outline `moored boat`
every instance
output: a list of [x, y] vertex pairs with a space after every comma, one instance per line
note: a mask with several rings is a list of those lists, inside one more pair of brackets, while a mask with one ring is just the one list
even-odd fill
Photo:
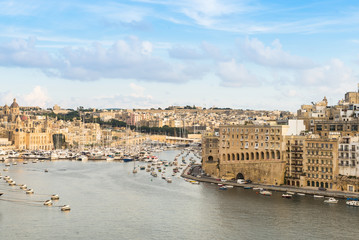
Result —
[[292, 198], [293, 195], [291, 194], [285, 193], [281, 195], [283, 196], [281, 197], [286, 198]]
[[338, 200], [332, 197], [329, 198], [325, 200], [324, 199], [324, 203], [338, 203]]
[[260, 190], [260, 194], [266, 196], [271, 196], [272, 194], [272, 192], [266, 190], [262, 190], [261, 192]]

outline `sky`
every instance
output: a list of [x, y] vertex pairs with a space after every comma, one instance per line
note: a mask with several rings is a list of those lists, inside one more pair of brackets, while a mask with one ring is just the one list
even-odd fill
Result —
[[145, 0], [102, 1], [88, 0], [81, 1], [25, 0], [0, 1], [0, 105], [10, 104], [15, 97], [20, 106], [52, 107], [56, 104], [63, 108], [76, 108], [80, 106], [87, 108], [161, 108], [173, 105], [192, 105], [204, 107], [228, 107], [237, 109], [282, 110], [296, 111], [303, 104], [320, 101], [326, 96], [331, 106], [344, 97], [345, 92], [358, 90], [359, 75], [359, 5], [357, 1], [328, 0], [324, 1], [250, 0]]

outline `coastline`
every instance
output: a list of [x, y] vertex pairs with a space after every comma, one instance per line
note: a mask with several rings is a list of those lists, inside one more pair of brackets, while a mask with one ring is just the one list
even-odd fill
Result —
[[191, 166], [188, 166], [187, 168], [182, 171], [181, 177], [184, 178], [194, 180], [199, 182], [203, 182], [217, 184], [231, 185], [235, 187], [243, 187], [241, 188], [248, 187], [257, 187], [272, 191], [281, 192], [288, 192], [288, 191], [296, 193], [302, 193], [308, 195], [320, 195], [326, 197], [332, 197], [344, 199], [351, 198], [359, 198], [359, 193], [346, 192], [334, 191], [326, 190], [328, 191], [323, 191], [319, 190], [302, 188], [286, 186], [278, 186], [258, 184], [249, 183], [245, 184], [240, 184], [235, 182], [227, 181], [228, 182], [217, 181], [216, 179], [208, 177], [197, 177], [190, 175], [186, 174], [188, 170]]

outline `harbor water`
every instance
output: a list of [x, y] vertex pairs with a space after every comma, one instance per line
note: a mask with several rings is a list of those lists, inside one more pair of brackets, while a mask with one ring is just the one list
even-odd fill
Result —
[[[1, 178], [0, 183], [0, 192], [5, 193], [0, 198], [0, 239], [12, 240], [29, 239], [179, 239], [347, 239], [358, 239], [359, 208], [346, 206], [344, 199], [337, 204], [325, 204], [323, 199], [316, 199], [311, 196], [295, 196], [291, 199], [283, 199], [280, 192], [273, 192], [272, 196], [262, 196], [255, 191], [241, 188], [235, 188], [222, 191], [217, 185], [204, 183], [195, 185], [185, 181], [177, 175], [172, 177], [170, 166], [166, 174], [172, 178], [172, 183], [168, 183], [160, 177], [154, 178], [147, 171], [139, 170], [137, 174], [132, 173], [134, 165], [142, 165], [147, 163], [92, 161], [85, 162], [62, 160], [23, 164], [20, 160], [16, 166], [11, 166], [7, 172], [3, 172], [4, 163], [0, 163], [2, 176], [8, 175], [19, 184], [25, 184], [34, 190], [34, 194], [27, 194], [17, 186], [11, 187]], [[180, 151], [174, 150], [159, 153], [160, 159], [171, 161]], [[43, 202], [53, 194], [58, 194], [61, 198], [52, 206], [44, 206]], [[62, 212], [59, 207], [65, 204], [71, 205], [71, 212]]]

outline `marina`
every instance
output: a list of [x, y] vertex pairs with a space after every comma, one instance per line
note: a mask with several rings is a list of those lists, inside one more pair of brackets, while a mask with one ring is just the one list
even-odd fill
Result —
[[[325, 204], [323, 199], [317, 199], [312, 196], [304, 196], [294, 195], [290, 200], [281, 198], [282, 193], [274, 191], [271, 196], [265, 196], [257, 193], [262, 189], [247, 190], [225, 181], [226, 191], [221, 191], [217, 185], [183, 178], [178, 173], [172, 177], [173, 170], [178, 168], [172, 165], [176, 158], [181, 162], [183, 155], [186, 162], [190, 162], [191, 157], [195, 158], [194, 153], [181, 150], [169, 150], [155, 153], [159, 160], [168, 162], [168, 166], [161, 164], [162, 173], [157, 166], [151, 172], [139, 171], [133, 175], [133, 162], [109, 161], [90, 161], [86, 162], [71, 160], [46, 161], [24, 165], [11, 166], [5, 177], [30, 187], [34, 192], [28, 195], [19, 187], [11, 188], [2, 178], [0, 182], [0, 192], [5, 194], [0, 197], [1, 229], [1, 236], [5, 239], [42, 239], [46, 238], [61, 239], [71, 236], [78, 236], [73, 239], [112, 239], [116, 238], [127, 239], [208, 239], [212, 238], [225, 239], [273, 238], [278, 239], [296, 238], [298, 234], [305, 238], [339, 238], [341, 231], [348, 231], [347, 235], [348, 239], [354, 239], [356, 235], [350, 231], [359, 219], [359, 208], [353, 207], [340, 200], [337, 204]], [[153, 168], [153, 162], [136, 162], [136, 167]], [[45, 201], [52, 199], [52, 205], [44, 205]], [[352, 219], [347, 222], [338, 221], [335, 219]], [[306, 229], [307, 231], [298, 233], [296, 229]], [[50, 169], [47, 174], [44, 169]], [[326, 229], [331, 229], [330, 235]], [[194, 233], [200, 233], [200, 238]], [[337, 226], [333, 232], [333, 225]], [[181, 172], [188, 168], [182, 168]], [[294, 215], [296, 220], [292, 222]], [[240, 234], [240, 238], [234, 237]], [[25, 227], [26, 231], [20, 229]]]

